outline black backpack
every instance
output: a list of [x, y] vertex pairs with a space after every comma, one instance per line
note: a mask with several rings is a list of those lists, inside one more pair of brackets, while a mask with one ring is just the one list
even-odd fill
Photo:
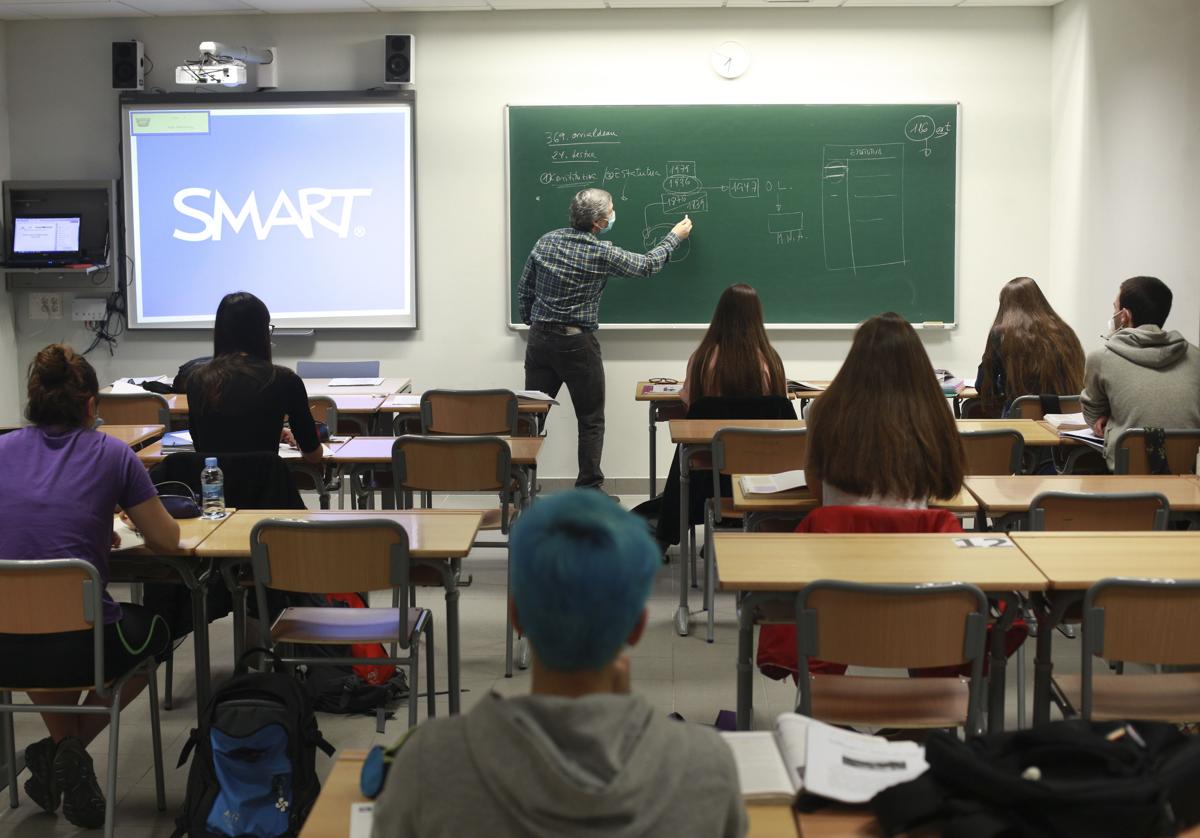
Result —
[[195, 751], [188, 777], [185, 803], [173, 838], [184, 835], [211, 838], [245, 835], [268, 836], [297, 836], [321, 788], [315, 769], [316, 748], [333, 757], [334, 749], [319, 733], [308, 691], [290, 675], [282, 672], [246, 673], [240, 663], [236, 674], [212, 695], [198, 728], [192, 730], [176, 767], [181, 767]]
[[894, 835], [924, 824], [939, 824], [943, 835], [955, 838], [1082, 836], [1172, 836], [1180, 829], [1200, 821], [1200, 737], [1188, 736], [1170, 724], [1154, 722], [1089, 722], [1073, 719], [1013, 732], [976, 737], [964, 742], [949, 733], [935, 732], [926, 742], [927, 773], [881, 792], [870, 803], [886, 835]]

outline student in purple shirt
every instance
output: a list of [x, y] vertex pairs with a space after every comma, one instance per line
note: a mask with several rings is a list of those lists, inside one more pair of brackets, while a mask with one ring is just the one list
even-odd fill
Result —
[[[0, 461], [6, 465], [0, 487], [0, 560], [79, 558], [94, 564], [106, 586], [110, 576], [107, 556], [118, 541], [112, 529], [112, 514], [120, 506], [153, 550], [171, 551], [179, 545], [179, 526], [165, 510], [141, 462], [127, 445], [94, 429], [98, 386], [94, 368], [67, 345], [54, 344], [41, 349], [29, 367], [27, 418], [33, 424], [0, 437]], [[31, 775], [24, 786], [31, 799], [51, 814], [62, 800], [65, 818], [77, 827], [98, 828], [104, 824], [105, 804], [86, 746], [106, 727], [107, 715], [41, 714], [51, 736], [27, 746], [25, 756]], [[65, 688], [93, 681], [92, 630], [42, 635], [0, 635], [0, 683], [65, 689], [28, 695], [38, 705], [78, 705], [82, 692]], [[162, 619], [140, 606], [117, 603], [104, 591], [105, 663], [110, 672], [122, 672], [150, 651], [165, 651], [171, 640]], [[123, 708], [145, 687], [145, 678], [130, 679], [119, 697]], [[83, 704], [107, 704], [90, 691], [83, 699]]]

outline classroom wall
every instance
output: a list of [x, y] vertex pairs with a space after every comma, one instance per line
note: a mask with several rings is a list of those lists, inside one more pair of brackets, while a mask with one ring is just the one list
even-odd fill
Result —
[[1200, 336], [1200, 205], [1200, 168], [1194, 163], [1200, 151], [1200, 56], [1200, 4], [1192, 0], [1141, 0], [1136, 4], [1113, 0], [1067, 0], [1053, 9], [1053, 86], [1051, 254], [1052, 272], [1070, 289], [1068, 315], [1088, 350], [1101, 346], [1100, 337], [1120, 280], [1139, 273], [1158, 276], [1174, 290], [1174, 306], [1166, 328], [1179, 330], [1195, 344]]
[[[23, 388], [19, 373], [21, 353], [18, 346], [14, 308], [16, 304], [14, 296], [0, 290], [0, 424], [17, 424], [22, 406], [17, 397], [7, 399], [8, 394], [18, 394]], [[0, 180], [7, 179], [9, 175], [9, 141], [7, 95], [7, 80], [9, 76], [6, 60], [6, 23], [0, 20]]]
[[[139, 37], [157, 66], [149, 84], [172, 88], [173, 66], [193, 54], [200, 39], [280, 46], [282, 87], [293, 90], [362, 88], [380, 83], [383, 33], [412, 32], [417, 35], [419, 273], [418, 330], [410, 333], [322, 334], [316, 339], [278, 338], [277, 358], [286, 363], [316, 354], [329, 359], [382, 358], [385, 373], [411, 376], [417, 386], [521, 386], [524, 337], [505, 328], [506, 293], [502, 108], [507, 103], [618, 103], [959, 101], [963, 104], [961, 245], [958, 330], [923, 335], [936, 364], [972, 376], [992, 317], [999, 284], [1017, 274], [1046, 277], [1049, 265], [1051, 11], [1045, 7], [948, 9], [618, 10], [587, 12], [203, 17], [10, 23], [7, 32], [9, 73], [20, 67], [21, 83], [8, 85], [14, 178], [109, 178], [119, 174], [116, 94], [108, 88], [109, 41]], [[632, 401], [634, 381], [654, 375], [679, 375], [699, 333], [601, 332], [608, 377], [608, 432], [604, 468], [609, 477], [641, 477], [646, 471], [646, 410]], [[112, 359], [102, 349], [93, 354], [101, 377], [171, 372], [180, 360], [207, 353], [205, 334], [142, 332], [126, 334]], [[827, 377], [835, 372], [849, 344], [849, 333], [781, 332], [772, 335], [792, 377]], [[552, 418], [540, 475], [547, 478], [574, 476], [574, 423], [566, 403]], [[63, 338], [85, 346], [89, 336], [68, 321], [32, 321], [18, 316], [20, 365], [42, 344]], [[709, 51], [728, 37], [740, 40], [751, 50], [753, 66], [738, 82], [719, 80], [709, 67]], [[1054, 303], [1066, 309], [1074, 287], [1051, 278], [1043, 284]], [[659, 474], [665, 474], [671, 450], [660, 430]], [[704, 236], [704, 218], [698, 218], [694, 235]]]

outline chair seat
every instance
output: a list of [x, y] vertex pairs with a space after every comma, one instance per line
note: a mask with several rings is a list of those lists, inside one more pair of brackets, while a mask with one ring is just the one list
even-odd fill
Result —
[[[1093, 720], [1114, 720], [1134, 718], [1146, 720], [1172, 722], [1189, 722], [1200, 721], [1200, 673], [1166, 673], [1154, 674], [1093, 675]], [[1053, 678], [1076, 713], [1081, 709], [1082, 675], [1063, 675]]]
[[[399, 636], [402, 609], [384, 608], [288, 607], [279, 616], [271, 628], [272, 639], [274, 643], [317, 644], [387, 643], [396, 641]], [[408, 608], [407, 613], [407, 636], [412, 637], [420, 621], [429, 612], [422, 608]]]
[[940, 728], [961, 726], [967, 718], [969, 699], [969, 680], [961, 677], [922, 678], [877, 677], [811, 674], [813, 717], [832, 724], [857, 724], [912, 728]]

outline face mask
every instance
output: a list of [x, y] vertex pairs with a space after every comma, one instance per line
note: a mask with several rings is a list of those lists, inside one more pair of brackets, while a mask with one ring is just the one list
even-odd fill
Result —
[[1110, 338], [1122, 327], [1117, 324], [1117, 315], [1115, 314], [1109, 318], [1106, 324], [1106, 330], [1103, 336], [1106, 340]]
[[606, 232], [610, 231], [615, 224], [616, 215], [614, 211], [609, 214], [607, 221], [607, 227], [603, 228], [602, 232]]

